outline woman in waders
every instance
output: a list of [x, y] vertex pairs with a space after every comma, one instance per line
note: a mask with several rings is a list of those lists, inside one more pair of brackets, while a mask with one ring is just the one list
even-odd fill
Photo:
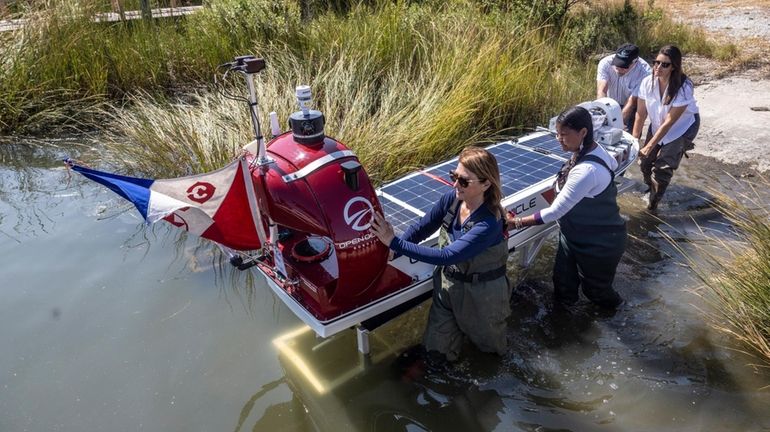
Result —
[[635, 138], [640, 139], [645, 121], [649, 114], [650, 124], [644, 145], [639, 152], [639, 162], [644, 181], [649, 189], [649, 199], [647, 209], [651, 211], [656, 210], [685, 152], [693, 149], [693, 142], [698, 132], [700, 124], [699, 110], [693, 94], [693, 83], [682, 70], [682, 53], [676, 46], [668, 45], [661, 48], [653, 62], [653, 75], [646, 77], [639, 86], [636, 119], [632, 134]]
[[559, 243], [553, 270], [554, 296], [555, 306], [569, 306], [577, 302], [580, 287], [586, 297], [598, 306], [609, 309], [616, 309], [623, 301], [612, 286], [617, 266], [625, 249], [626, 239], [626, 227], [616, 202], [617, 190], [613, 180], [617, 162], [606, 150], [594, 141], [592, 117], [588, 111], [581, 107], [572, 107], [561, 113], [556, 119], [556, 136], [563, 150], [572, 152], [573, 156], [562, 168], [557, 177], [556, 186], [557, 195], [550, 207], [525, 217], [507, 216], [508, 229], [519, 229], [523, 227], [558, 221], [560, 229]]
[[[482, 351], [503, 354], [507, 349], [506, 320], [511, 313], [510, 304], [511, 288], [506, 275], [507, 245], [503, 235], [504, 211], [500, 205], [501, 191], [498, 165], [493, 155], [479, 147], [468, 147], [461, 152], [457, 168], [449, 173], [455, 190], [445, 194], [435, 206], [416, 224], [410, 227], [401, 238], [395, 236], [392, 228], [381, 214], [375, 214], [371, 230], [386, 245], [396, 253], [437, 266], [433, 279], [433, 300], [423, 341], [424, 347], [431, 355], [435, 350], [451, 361], [457, 360], [465, 335]], [[418, 244], [439, 229], [439, 248], [426, 247]]]

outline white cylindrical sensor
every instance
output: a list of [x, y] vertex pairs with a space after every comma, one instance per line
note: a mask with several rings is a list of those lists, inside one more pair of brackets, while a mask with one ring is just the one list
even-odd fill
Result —
[[306, 85], [301, 85], [296, 87], [296, 95], [298, 103], [303, 115], [307, 116], [309, 114], [311, 101], [312, 101], [311, 90], [310, 86]]
[[278, 117], [276, 112], [270, 112], [269, 114], [269, 118], [271, 129], [271, 133], [273, 137], [277, 137], [277, 136], [281, 135], [282, 131], [279, 124]]

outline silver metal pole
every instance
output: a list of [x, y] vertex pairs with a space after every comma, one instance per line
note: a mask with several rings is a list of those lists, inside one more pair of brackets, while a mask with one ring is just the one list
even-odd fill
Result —
[[256, 92], [253, 74], [246, 73], [246, 78], [249, 95], [249, 104], [251, 119], [254, 130], [255, 138], [258, 144], [258, 148], [257, 161], [260, 166], [268, 164], [270, 161], [266, 156], [266, 152], [265, 145], [259, 122], [259, 117], [258, 106], [256, 98]]
[[357, 339], [358, 351], [362, 354], [366, 355], [370, 354], [369, 331], [362, 327], [359, 324], [356, 328]]

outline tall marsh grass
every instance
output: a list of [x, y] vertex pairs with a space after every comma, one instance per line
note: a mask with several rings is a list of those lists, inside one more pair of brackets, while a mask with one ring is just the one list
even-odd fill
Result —
[[[258, 76], [258, 96], [263, 112], [276, 111], [283, 120], [295, 109], [294, 85], [311, 84], [316, 106], [325, 113], [328, 134], [341, 140], [354, 149], [372, 177], [378, 182], [458, 153], [466, 145], [487, 143], [521, 128], [532, 127], [572, 103], [590, 98], [594, 85], [583, 62], [562, 58], [549, 47], [552, 42], [542, 28], [531, 29], [511, 21], [506, 27], [480, 19], [468, 20], [468, 11], [445, 11], [437, 15], [431, 9], [390, 4], [373, 13], [367, 8], [354, 9], [346, 18], [330, 14], [319, 18], [303, 34], [302, 50], [274, 43], [262, 48], [269, 67]], [[171, 176], [221, 164], [226, 160], [201, 160], [199, 156], [185, 163], [167, 151], [169, 134], [186, 137], [176, 142], [200, 139], [193, 147], [233, 147], [232, 141], [210, 140], [212, 128], [228, 129], [217, 136], [228, 137], [241, 146], [250, 140], [251, 127], [245, 106], [228, 101], [215, 93], [201, 93], [182, 109], [148, 109], [155, 103], [152, 97], [138, 97], [115, 117], [114, 149], [133, 152], [125, 160], [126, 166], [148, 174]], [[228, 92], [244, 94], [243, 84], [233, 83]], [[205, 152], [212, 157], [228, 157], [220, 152]], [[121, 140], [132, 143], [128, 146], [120, 145]], [[167, 154], [166, 162], [158, 160]]]
[[[82, 128], [101, 124], [103, 119], [93, 116], [93, 106], [108, 101], [120, 104], [140, 93], [163, 98], [208, 87], [215, 66], [239, 54], [256, 53], [277, 64], [275, 57], [289, 51], [296, 63], [316, 76], [344, 59], [372, 62], [374, 91], [391, 74], [399, 73], [401, 83], [424, 79], [426, 64], [441, 72], [456, 66], [438, 56], [449, 52], [451, 60], [464, 60], [456, 53], [470, 48], [469, 57], [482, 51], [481, 42], [501, 45], [497, 52], [484, 47], [493, 55], [521, 58], [523, 49], [534, 49], [529, 59], [553, 69], [535, 67], [526, 71], [547, 79], [553, 74], [577, 70], [574, 80], [579, 87], [589, 88], [594, 61], [586, 56], [607, 51], [625, 40], [681, 42], [686, 38], [705, 42], [705, 36], [683, 30], [666, 38], [665, 25], [676, 28], [666, 16], [661, 18], [657, 37], [650, 36], [650, 27], [642, 24], [647, 12], [629, 2], [583, 3], [583, 9], [567, 15], [558, 7], [564, 2], [549, 0], [462, 0], [413, 2], [376, 0], [358, 2], [343, 0], [219, 0], [206, 3], [202, 12], [176, 20], [136, 21], [109, 24], [92, 22], [92, 14], [104, 10], [104, 0], [44, 0], [32, 4], [43, 5], [24, 14], [29, 21], [22, 31], [0, 34], [0, 131], [56, 133], [60, 126]], [[497, 120], [483, 128], [494, 128], [505, 115], [492, 108], [490, 117]], [[684, 47], [686, 52], [712, 49], [704, 43]], [[474, 78], [453, 78], [454, 70], [442, 75], [467, 84]], [[496, 100], [509, 96], [508, 92], [491, 94]], [[537, 111], [543, 102], [524, 107]], [[512, 121], [503, 127], [514, 127], [520, 124]], [[549, 109], [560, 104], [545, 102]]]
[[725, 239], [723, 235], [717, 236], [704, 231], [707, 241], [705, 246], [696, 247], [695, 252], [686, 252], [673, 239], [668, 239], [681, 253], [687, 264], [702, 283], [696, 293], [707, 301], [709, 307], [703, 312], [714, 328], [730, 337], [736, 343], [735, 348], [748, 354], [757, 360], [756, 366], [769, 371], [770, 365], [770, 213], [767, 195], [759, 192], [770, 187], [770, 181], [763, 179], [755, 188], [737, 197], [730, 197], [715, 192], [714, 206], [729, 224], [737, 239]]
[[[32, 132], [57, 131], [60, 126], [84, 127], [98, 125], [103, 119], [91, 117], [74, 118], [67, 108], [73, 106], [78, 109], [107, 101], [121, 101], [131, 94], [142, 92], [158, 96], [175, 94], [208, 84], [216, 66], [237, 53], [253, 52], [256, 45], [265, 41], [289, 39], [299, 21], [299, 9], [295, 1], [275, 2], [268, 0], [218, 0], [199, 13], [184, 18], [153, 21], [138, 20], [113, 23], [94, 23], [92, 17], [103, 8], [99, 0], [62, 1], [39, 2], [45, 7], [29, 10], [23, 17], [28, 21], [20, 31], [0, 33], [0, 131]], [[36, 115], [44, 111], [46, 123], [39, 121]]]

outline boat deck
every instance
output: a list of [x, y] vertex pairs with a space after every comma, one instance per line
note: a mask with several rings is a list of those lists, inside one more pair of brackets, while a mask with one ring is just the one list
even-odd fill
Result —
[[[517, 139], [494, 144], [486, 148], [496, 157], [500, 168], [504, 197], [501, 203], [506, 210], [514, 210], [518, 215], [525, 216], [548, 206], [554, 197], [553, 184], [557, 173], [570, 154], [562, 150], [551, 131], [543, 130], [528, 134]], [[267, 281], [273, 290], [294, 313], [321, 337], [327, 337], [352, 327], [359, 326], [359, 349], [366, 350], [365, 333], [406, 310], [405, 305], [413, 306], [426, 297], [430, 290], [434, 266], [402, 256], [388, 263], [411, 277], [414, 283], [399, 291], [328, 321], [320, 322], [268, 277]], [[397, 235], [401, 234], [412, 224], [418, 221], [441, 197], [453, 187], [448, 172], [456, 167], [457, 157], [410, 174], [382, 186], [377, 192], [386, 217], [393, 226]], [[508, 246], [510, 251], [520, 250], [524, 266], [531, 263], [545, 240], [558, 226], [554, 223], [513, 230], [509, 232]], [[623, 133], [623, 138], [614, 146], [603, 145], [620, 163], [615, 175], [620, 193], [631, 185], [621, 176], [636, 158], [638, 143], [628, 133]], [[421, 244], [433, 247], [437, 241], [437, 232]]]

